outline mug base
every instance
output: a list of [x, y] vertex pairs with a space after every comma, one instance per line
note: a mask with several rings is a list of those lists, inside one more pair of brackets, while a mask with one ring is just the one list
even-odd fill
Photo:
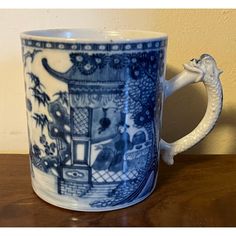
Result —
[[156, 183], [150, 192], [144, 196], [132, 202], [118, 206], [111, 207], [97, 208], [89, 208], [85, 206], [83, 207], [79, 201], [69, 201], [67, 198], [67, 201], [63, 201], [63, 197], [58, 195], [57, 196], [53, 196], [47, 193], [41, 189], [40, 188], [39, 186], [36, 187], [37, 184], [35, 182], [33, 178], [32, 181], [32, 187], [37, 196], [48, 203], [55, 206], [66, 209], [70, 210], [86, 212], [101, 212], [117, 210], [129, 207], [137, 204], [141, 202], [147, 198], [152, 194], [155, 189]]

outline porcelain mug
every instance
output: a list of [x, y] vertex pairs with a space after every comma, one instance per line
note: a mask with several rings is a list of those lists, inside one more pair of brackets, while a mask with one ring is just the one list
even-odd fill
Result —
[[[51, 29], [25, 32], [21, 34], [24, 69], [31, 172], [33, 189], [39, 197], [52, 204], [64, 208], [82, 211], [104, 211], [118, 209], [130, 206], [139, 202], [148, 197], [155, 188], [157, 178], [160, 152], [163, 160], [168, 164], [173, 164], [173, 156], [191, 147], [200, 141], [211, 131], [219, 116], [222, 106], [222, 91], [219, 76], [221, 72], [212, 56], [205, 54], [198, 59], [194, 59], [184, 65], [184, 71], [169, 80], [165, 80], [167, 35], [163, 33], [144, 31], [125, 30], [121, 31], [107, 31], [76, 29]], [[160, 134], [163, 106], [164, 100], [177, 90], [189, 84], [203, 81], [208, 95], [208, 106], [204, 117], [195, 129], [189, 134], [175, 142], [168, 143], [161, 139]]]

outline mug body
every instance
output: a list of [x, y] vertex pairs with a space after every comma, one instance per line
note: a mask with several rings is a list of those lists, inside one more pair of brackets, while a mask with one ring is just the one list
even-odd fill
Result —
[[159, 132], [161, 124], [163, 93], [163, 84], [165, 69], [165, 59], [167, 40], [166, 34], [152, 32], [138, 31], [109, 31], [105, 32], [93, 30], [54, 30], [32, 31], [21, 34], [24, 69], [27, 113], [31, 171], [33, 189], [39, 197], [54, 205], [69, 209], [85, 211], [103, 211], [123, 208], [138, 203], [151, 194], [154, 189], [158, 172], [159, 152]]

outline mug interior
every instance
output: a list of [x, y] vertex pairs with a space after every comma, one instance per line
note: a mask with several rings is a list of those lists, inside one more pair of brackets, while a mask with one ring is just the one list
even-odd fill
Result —
[[105, 31], [101, 30], [89, 29], [47, 29], [45, 30], [36, 30], [23, 32], [21, 35], [21, 38], [26, 39], [32, 39], [52, 41], [65, 41], [94, 42], [114, 42], [135, 41], [143, 41], [152, 40], [163, 39], [167, 38], [167, 34], [158, 32], [151, 31], [131, 30]]

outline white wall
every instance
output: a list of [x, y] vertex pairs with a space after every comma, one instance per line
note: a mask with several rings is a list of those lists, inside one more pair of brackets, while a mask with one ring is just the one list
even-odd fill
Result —
[[[21, 50], [19, 33], [26, 30], [45, 28], [65, 27], [115, 29], [127, 28], [151, 30], [166, 32], [169, 36], [167, 77], [169, 78], [182, 70], [182, 64], [192, 58], [198, 56], [202, 53], [207, 52], [211, 53], [217, 58], [219, 65], [224, 71], [222, 78], [225, 95], [224, 109], [220, 120], [214, 131], [202, 142], [187, 152], [190, 153], [236, 153], [236, 97], [235, 93], [236, 89], [236, 68], [235, 63], [236, 33], [235, 29], [236, 21], [236, 10], [230, 10], [122, 10], [43, 10], [0, 10], [0, 26], [1, 30], [0, 51], [0, 153], [27, 153], [27, 136], [22, 66], [21, 61]], [[173, 140], [190, 131], [203, 116], [206, 103], [202, 86], [196, 85], [184, 89], [168, 100], [165, 107], [163, 135], [168, 140]]]

